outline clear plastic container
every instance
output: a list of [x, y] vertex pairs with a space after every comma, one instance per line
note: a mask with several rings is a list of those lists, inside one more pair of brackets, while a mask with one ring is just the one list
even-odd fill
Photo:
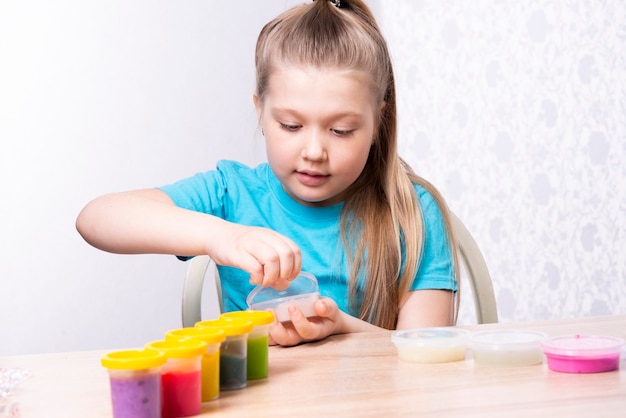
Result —
[[247, 342], [248, 334], [253, 330], [253, 323], [249, 320], [220, 317], [220, 319], [200, 321], [194, 326], [201, 329], [206, 328], [219, 329], [223, 330], [226, 338], [221, 344], [220, 351], [220, 390], [235, 390], [247, 387]]
[[161, 416], [165, 418], [194, 416], [201, 412], [201, 358], [207, 349], [207, 345], [204, 341], [191, 340], [165, 340], [148, 343], [145, 347], [163, 352], [167, 360], [162, 369], [161, 378]]
[[542, 348], [546, 356], [548, 368], [553, 371], [569, 373], [592, 373], [612, 371], [618, 369], [620, 364], [620, 351], [625, 343], [624, 339], [611, 336], [583, 335], [575, 335], [550, 338], [542, 342]]
[[194, 327], [189, 327], [169, 331], [166, 335], [166, 340], [175, 340], [194, 339], [203, 341], [207, 344], [207, 348], [205, 352], [202, 356], [201, 365], [201, 372], [202, 402], [207, 402], [218, 398], [219, 394], [219, 366], [220, 348], [221, 344], [225, 339], [224, 331], [220, 329], [210, 329], [208, 328], [202, 329]]
[[252, 380], [268, 378], [269, 372], [269, 340], [268, 335], [269, 327], [274, 321], [274, 313], [266, 311], [235, 311], [222, 314], [221, 318], [235, 318], [249, 320], [253, 323], [253, 328], [249, 334], [247, 340], [247, 379]]
[[164, 354], [158, 351], [147, 349], [134, 349], [112, 352], [104, 355], [101, 360], [101, 364], [108, 369], [110, 382], [112, 409], [114, 418], [161, 418], [161, 369], [166, 361]]
[[475, 364], [495, 366], [526, 366], [540, 364], [543, 362], [543, 354], [540, 343], [548, 337], [548, 334], [542, 332], [519, 330], [495, 330], [493, 331], [485, 331], [473, 333], [468, 337], [468, 347], [472, 353]]
[[451, 327], [432, 327], [428, 328], [418, 328], [394, 331], [391, 336], [392, 341], [396, 347], [399, 359], [407, 362], [424, 363], [438, 363], [459, 361], [465, 359], [465, 353], [467, 345], [467, 339], [469, 331], [462, 329]]
[[301, 309], [305, 317], [316, 316], [314, 308], [314, 304], [319, 298], [318, 283], [316, 277], [309, 273], [301, 272], [290, 284], [288, 288], [283, 290], [277, 290], [273, 288], [259, 285], [254, 288], [247, 297], [247, 304], [252, 310], [263, 311], [270, 309], [274, 312], [278, 321], [282, 322], [286, 322], [290, 321], [288, 310], [289, 306], [295, 305]]

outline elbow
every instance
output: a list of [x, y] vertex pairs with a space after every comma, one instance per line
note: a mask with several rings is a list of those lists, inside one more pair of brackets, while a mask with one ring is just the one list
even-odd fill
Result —
[[75, 223], [75, 227], [77, 231], [85, 241], [91, 245], [94, 245], [93, 241], [95, 238], [96, 233], [95, 230], [95, 226], [94, 215], [92, 205], [93, 202], [90, 202], [80, 211], [76, 219]]

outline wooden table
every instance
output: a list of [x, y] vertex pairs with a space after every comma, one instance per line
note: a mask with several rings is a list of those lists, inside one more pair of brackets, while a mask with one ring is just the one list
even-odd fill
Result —
[[[441, 364], [416, 364], [399, 361], [388, 331], [335, 336], [320, 342], [290, 348], [272, 347], [270, 351], [270, 377], [264, 381], [252, 383], [243, 390], [222, 393], [219, 399], [203, 405], [203, 416], [236, 417], [328, 417], [462, 416], [525, 417], [626, 417], [626, 363], [623, 358], [620, 371], [594, 374], [569, 374], [550, 371], [545, 364], [527, 367], [505, 368], [474, 365], [472, 360]], [[0, 367], [28, 368], [34, 376], [23, 382], [12, 398], [19, 402], [23, 417], [99, 418], [111, 416], [107, 373], [99, 363], [104, 350], [58, 354], [0, 357]], [[510, 324], [494, 324], [464, 327], [475, 331], [500, 328], [530, 329], [548, 332], [551, 336], [573, 334], [611, 335], [626, 338], [626, 315]]]

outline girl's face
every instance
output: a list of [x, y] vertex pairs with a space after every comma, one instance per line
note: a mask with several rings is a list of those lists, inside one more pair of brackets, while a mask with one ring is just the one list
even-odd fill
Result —
[[255, 95], [254, 100], [265, 137], [268, 161], [273, 171], [282, 184], [286, 192], [297, 201], [308, 206], [329, 206], [345, 200], [345, 191], [360, 175], [365, 165], [373, 142], [380, 106], [373, 96], [368, 75], [360, 71], [288, 66], [275, 71], [270, 77], [267, 91], [262, 103]]

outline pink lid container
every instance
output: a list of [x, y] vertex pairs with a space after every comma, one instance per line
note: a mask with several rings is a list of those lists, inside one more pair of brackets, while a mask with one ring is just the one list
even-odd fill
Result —
[[554, 371], [569, 373], [594, 373], [611, 371], [619, 368], [621, 347], [626, 343], [623, 339], [611, 336], [580, 335], [555, 337], [542, 341], [541, 345], [546, 357], [548, 368]]

